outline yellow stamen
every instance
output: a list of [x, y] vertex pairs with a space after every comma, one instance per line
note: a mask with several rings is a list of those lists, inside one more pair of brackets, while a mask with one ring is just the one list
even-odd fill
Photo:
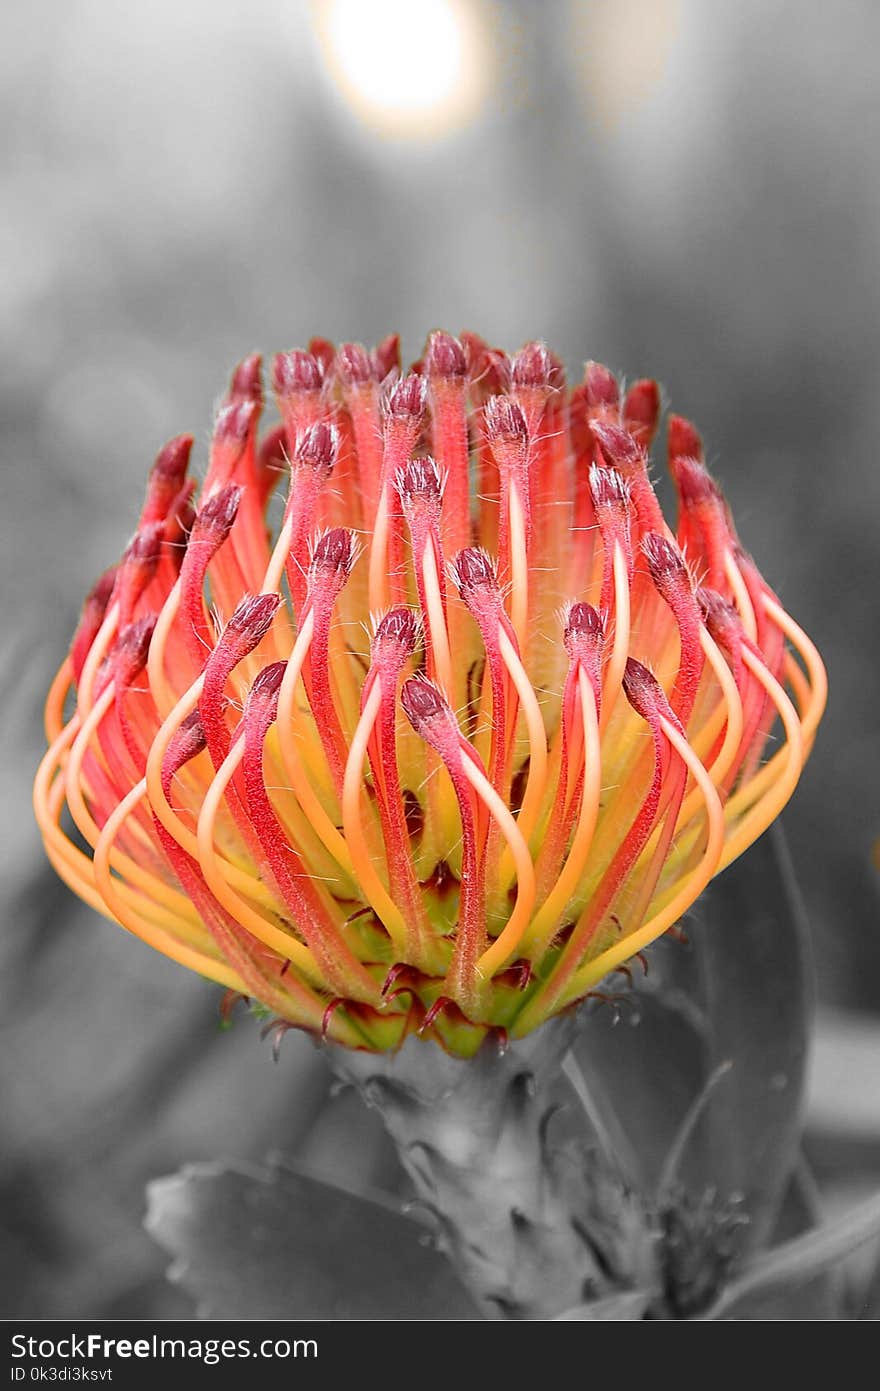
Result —
[[322, 975], [311, 951], [290, 934], [254, 910], [242, 897], [229, 887], [215, 845], [215, 824], [218, 811], [228, 785], [243, 760], [245, 748], [244, 739], [240, 738], [233, 746], [208, 788], [198, 817], [197, 834], [198, 860], [206, 882], [214, 896], [240, 924], [266, 945], [288, 959], [304, 976], [315, 984], [322, 985]]
[[684, 762], [700, 790], [705, 803], [707, 815], [707, 839], [699, 865], [690, 873], [672, 899], [641, 928], [629, 934], [582, 967], [573, 977], [560, 1002], [564, 1004], [581, 997], [613, 969], [649, 945], [677, 921], [705, 888], [720, 867], [724, 843], [724, 813], [718, 794], [706, 770], [689, 745], [673, 724], [662, 715], [658, 718], [664, 733]]
[[47, 699], [44, 715], [44, 725], [48, 743], [52, 744], [64, 728], [64, 706], [71, 687], [72, 675], [72, 664], [68, 655], [54, 678]]
[[598, 715], [593, 687], [582, 668], [577, 673], [584, 734], [583, 748], [584, 774], [580, 811], [567, 859], [556, 881], [528, 930], [523, 945], [531, 950], [544, 951], [555, 934], [570, 899], [577, 888], [587, 864], [598, 814], [601, 785], [601, 754]]
[[512, 853], [516, 868], [517, 882], [517, 896], [513, 911], [503, 930], [477, 962], [476, 969], [479, 976], [488, 979], [508, 962], [519, 944], [529, 922], [536, 894], [536, 884], [534, 866], [528, 846], [506, 804], [471, 758], [465, 755], [461, 761], [462, 770], [496, 822]]
[[[776, 772], [769, 789], [744, 817], [728, 840], [719, 868], [725, 868], [748, 847], [776, 817], [788, 801], [796, 786], [805, 760], [804, 741], [798, 716], [787, 694], [760, 660], [749, 649], [743, 648], [743, 660], [769, 696], [779, 715], [785, 731], [787, 744], [762, 771], [762, 775], [767, 776], [772, 767]], [[729, 820], [737, 815], [744, 801], [748, 801], [749, 783], [728, 802], [726, 814]]]
[[622, 686], [622, 680], [629, 652], [630, 628], [630, 586], [625, 553], [619, 541], [615, 541], [613, 560], [613, 576], [615, 605], [613, 646], [603, 686], [600, 733], [605, 732]]
[[151, 695], [160, 718], [163, 719], [175, 705], [177, 697], [165, 675], [165, 655], [168, 638], [179, 611], [181, 599], [181, 586], [179, 578], [172, 588], [159, 614], [150, 644], [147, 662], [147, 673]]
[[[202, 692], [204, 677], [200, 676], [182, 697], [162, 725], [151, 746], [147, 761], [146, 776], [149, 801], [153, 812], [171, 836], [192, 859], [199, 861], [199, 849], [197, 837], [175, 812], [165, 796], [162, 784], [162, 763], [172, 739], [183, 722], [197, 706]], [[253, 874], [218, 856], [218, 862], [225, 881], [256, 902], [274, 912], [277, 908], [275, 897]]]
[[792, 643], [804, 662], [812, 690], [812, 697], [808, 708], [802, 712], [802, 723], [804, 742], [811, 747], [819, 721], [825, 709], [828, 691], [827, 676], [823, 661], [811, 639], [787, 612], [770, 595], [763, 595], [763, 604], [766, 613]]
[[435, 667], [437, 681], [450, 701], [454, 699], [452, 683], [452, 662], [442, 600], [442, 594], [433, 543], [429, 540], [424, 550], [422, 571], [427, 611], [426, 615]]
[[342, 806], [343, 824], [346, 842], [349, 848], [355, 878], [363, 895], [383, 924], [391, 937], [397, 952], [403, 956], [406, 947], [407, 929], [403, 916], [376, 872], [369, 849], [361, 818], [361, 795], [363, 788], [362, 772], [369, 739], [380, 710], [382, 698], [381, 679], [376, 679], [368, 697], [352, 739], [344, 775]]
[[91, 708], [93, 700], [93, 689], [98, 669], [105, 656], [116, 634], [120, 615], [120, 607], [117, 600], [111, 605], [93, 642], [83, 666], [78, 687], [77, 708], [81, 718], [85, 718]]
[[725, 574], [734, 597], [735, 604], [740, 616], [746, 634], [753, 642], [757, 642], [757, 624], [754, 610], [747, 586], [732, 551], [727, 548], [724, 561]]
[[499, 627], [498, 638], [501, 655], [518, 695], [527, 726], [529, 742], [529, 770], [526, 788], [517, 822], [521, 835], [528, 840], [537, 822], [543, 796], [546, 787], [548, 759], [546, 731], [537, 697], [519, 656], [503, 627]]

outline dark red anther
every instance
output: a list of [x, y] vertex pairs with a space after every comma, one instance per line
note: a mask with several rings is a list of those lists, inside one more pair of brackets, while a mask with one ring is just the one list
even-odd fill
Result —
[[424, 417], [427, 406], [427, 383], [425, 378], [415, 373], [411, 373], [397, 381], [387, 395], [384, 404], [384, 414], [388, 420], [419, 421]]
[[450, 565], [450, 576], [458, 589], [466, 599], [472, 596], [474, 591], [488, 589], [496, 593], [498, 589], [498, 583], [495, 563], [486, 551], [478, 547], [468, 547], [459, 552]]
[[415, 506], [420, 503], [428, 505], [432, 511], [439, 507], [444, 487], [444, 478], [436, 461], [430, 456], [412, 458], [407, 465], [398, 471], [395, 482], [404, 508]]
[[113, 655], [113, 677], [118, 690], [127, 689], [146, 666], [150, 644], [157, 620], [157, 614], [150, 614], [130, 624], [121, 631]]
[[415, 651], [420, 631], [420, 622], [416, 613], [411, 609], [399, 607], [388, 611], [378, 623], [371, 645], [371, 660], [378, 665], [388, 653], [389, 649], [393, 648], [396, 661], [409, 657]]
[[338, 458], [340, 439], [338, 428], [324, 421], [320, 421], [312, 425], [297, 436], [293, 457], [294, 466], [305, 466], [326, 477], [330, 474]]
[[516, 443], [522, 445], [527, 444], [529, 432], [525, 414], [520, 405], [510, 396], [493, 396], [487, 403], [484, 412], [487, 438], [494, 444]]
[[277, 661], [261, 669], [252, 683], [245, 706], [245, 717], [258, 705], [264, 707], [270, 724], [274, 719], [278, 696], [287, 666], [287, 661]]
[[209, 656], [203, 673], [203, 687], [198, 707], [205, 729], [209, 751], [215, 766], [219, 767], [228, 752], [229, 735], [225, 719], [225, 684], [236, 666], [256, 648], [269, 631], [281, 601], [279, 593], [269, 593], [255, 596], [247, 595], [239, 603]]
[[642, 539], [642, 549], [646, 558], [651, 575], [659, 591], [665, 598], [671, 586], [679, 587], [684, 584], [690, 589], [690, 580], [684, 558], [678, 546], [666, 536], [656, 533], [649, 533]]
[[628, 430], [610, 422], [597, 419], [591, 422], [591, 430], [607, 463], [617, 469], [627, 478], [643, 465], [644, 453]]
[[731, 655], [738, 654], [745, 634], [739, 613], [735, 606], [716, 591], [707, 587], [700, 587], [696, 593], [696, 598], [709, 634], [717, 644]]
[[601, 409], [617, 411], [620, 396], [617, 378], [607, 367], [594, 361], [590, 361], [585, 364], [583, 383], [583, 395], [586, 406], [591, 413]]
[[164, 522], [154, 522], [140, 528], [128, 546], [118, 569], [114, 597], [118, 599], [120, 606], [120, 621], [123, 626], [129, 622], [139, 599], [156, 574], [161, 552], [161, 547], [164, 536]]
[[594, 505], [598, 514], [615, 518], [621, 525], [628, 520], [629, 510], [629, 488], [623, 475], [615, 468], [591, 464], [589, 472], [590, 489]]
[[680, 457], [685, 457], [702, 462], [704, 458], [704, 451], [701, 437], [693, 424], [682, 416], [673, 414], [668, 419], [668, 456], [670, 461]]
[[344, 582], [349, 576], [358, 556], [357, 540], [354, 532], [345, 528], [333, 528], [324, 532], [316, 539], [312, 552], [309, 569], [309, 584]]
[[658, 428], [661, 406], [660, 391], [656, 381], [649, 379], [642, 379], [634, 383], [628, 390], [624, 399], [622, 415], [624, 427], [633, 435], [639, 445], [646, 449], [650, 446]]
[[337, 353], [335, 362], [336, 374], [344, 388], [354, 388], [368, 384], [375, 379], [374, 365], [366, 349], [359, 343], [347, 343], [340, 346]]
[[229, 445], [242, 445], [247, 439], [254, 425], [259, 412], [259, 403], [249, 398], [231, 399], [221, 406], [215, 420], [213, 436], [215, 443]]
[[262, 356], [258, 353], [254, 353], [242, 360], [236, 368], [233, 374], [230, 387], [230, 398], [254, 402], [258, 407], [262, 405], [263, 399], [262, 374]]
[[566, 651], [571, 661], [586, 660], [593, 664], [604, 640], [605, 628], [602, 616], [594, 606], [584, 602], [576, 602], [571, 604], [565, 612], [563, 641]]
[[426, 724], [440, 718], [447, 720], [451, 713], [447, 701], [437, 686], [426, 677], [417, 673], [404, 684], [401, 694], [401, 703], [414, 729], [425, 738], [424, 729]]
[[169, 441], [160, 451], [151, 470], [146, 497], [140, 520], [142, 526], [165, 520], [174, 501], [184, 486], [193, 440], [192, 435], [180, 435]]
[[677, 545], [665, 535], [649, 533], [642, 539], [642, 550], [647, 562], [650, 574], [658, 593], [671, 610], [678, 626], [680, 641], [680, 663], [673, 696], [673, 707], [682, 724], [686, 725], [692, 712], [704, 663], [700, 634], [701, 628], [699, 607], [693, 592], [692, 581], [682, 554]]
[[631, 656], [627, 661], [622, 681], [624, 692], [632, 707], [648, 722], [654, 724], [660, 715], [678, 726], [678, 722], [669, 705], [666, 695], [656, 678], [650, 670]]
[[194, 519], [190, 544], [204, 540], [210, 542], [214, 551], [228, 535], [236, 518], [243, 490], [238, 485], [228, 484], [212, 494], [199, 510]]
[[167, 796], [173, 778], [180, 768], [204, 751], [207, 742], [204, 727], [198, 710], [194, 710], [182, 721], [169, 742], [162, 765], [162, 785]]
[[273, 363], [273, 387], [279, 397], [285, 397], [305, 392], [319, 392], [323, 385], [324, 373], [320, 360], [311, 353], [299, 350], [277, 353]]
[[550, 389], [553, 383], [554, 363], [545, 345], [540, 342], [531, 342], [523, 346], [513, 357], [511, 367], [512, 384], [514, 388], [539, 388], [545, 390]]
[[88, 654], [104, 620], [116, 582], [118, 567], [111, 567], [100, 577], [85, 600], [77, 629], [71, 644], [70, 655], [74, 681], [78, 683]]
[[253, 596], [245, 596], [238, 604], [223, 632], [221, 641], [232, 649], [241, 651], [241, 656], [237, 657], [237, 661], [254, 649], [268, 632], [281, 601], [279, 594], [275, 592]]
[[670, 463], [670, 469], [682, 504], [687, 507], [696, 506], [705, 502], [721, 501], [721, 496], [717, 485], [702, 463], [697, 458], [688, 456], [675, 456]]
[[443, 331], [436, 331], [430, 335], [427, 346], [424, 361], [425, 374], [431, 379], [449, 380], [455, 378], [464, 378], [467, 374], [467, 356], [461, 343], [451, 335]]

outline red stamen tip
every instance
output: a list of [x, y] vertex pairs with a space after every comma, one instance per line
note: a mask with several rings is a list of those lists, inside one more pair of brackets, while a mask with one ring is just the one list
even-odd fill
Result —
[[189, 434], [182, 434], [168, 441], [159, 452], [153, 466], [153, 476], [175, 491], [183, 486], [193, 442], [193, 436]]
[[132, 539], [123, 558], [123, 564], [131, 562], [148, 566], [155, 566], [158, 562], [161, 544], [164, 533], [164, 523], [158, 522], [142, 526]]
[[439, 510], [445, 479], [436, 461], [430, 456], [412, 458], [407, 465], [398, 471], [395, 480], [396, 487], [405, 510], [421, 504], [427, 505], [431, 510]]
[[648, 445], [656, 432], [660, 414], [661, 404], [659, 387], [656, 381], [651, 379], [643, 379], [633, 383], [626, 394], [623, 406], [623, 415], [626, 428], [633, 433], [640, 444]]
[[238, 485], [228, 484], [221, 488], [206, 501], [197, 514], [193, 526], [193, 537], [209, 533], [212, 538], [225, 538], [231, 529], [237, 514], [243, 491]]
[[491, 443], [513, 442], [524, 443], [528, 437], [528, 427], [525, 415], [519, 404], [508, 396], [499, 395], [491, 397], [485, 408], [486, 433]]
[[609, 465], [628, 471], [642, 459], [643, 452], [629, 431], [617, 425], [596, 419], [590, 422], [590, 429]]
[[618, 470], [612, 467], [605, 467], [594, 463], [590, 465], [589, 476], [590, 491], [596, 511], [619, 512], [625, 517], [629, 508], [629, 490], [626, 480]]
[[671, 582], [679, 582], [683, 580], [690, 584], [686, 565], [680, 550], [676, 544], [666, 537], [657, 533], [649, 533], [642, 539], [642, 549], [646, 558], [651, 576], [660, 589]]
[[324, 378], [324, 371], [320, 359], [311, 353], [297, 350], [276, 354], [273, 365], [273, 385], [277, 394], [282, 397], [302, 392], [320, 392]]
[[243, 400], [251, 401], [260, 406], [263, 400], [262, 379], [262, 356], [258, 353], [254, 353], [245, 358], [236, 368], [233, 374], [230, 387], [230, 396]]
[[731, 652], [736, 651], [744, 632], [741, 619], [736, 607], [715, 590], [702, 586], [696, 593], [696, 598], [709, 634], [718, 645]]
[[427, 740], [429, 727], [440, 718], [445, 722], [452, 715], [447, 701], [437, 686], [425, 676], [417, 674], [408, 679], [404, 684], [401, 693], [401, 703], [415, 731]]
[[468, 547], [459, 552], [450, 565], [449, 572], [454, 584], [465, 597], [472, 595], [475, 590], [486, 588], [496, 591], [498, 587], [495, 563], [486, 551], [478, 547]]
[[554, 374], [554, 363], [545, 345], [540, 342], [533, 342], [525, 344], [514, 356], [510, 367], [513, 386], [520, 388], [547, 388], [552, 385]]
[[170, 740], [163, 762], [163, 781], [168, 782], [179, 769], [205, 749], [207, 744], [206, 736], [200, 713], [197, 709], [184, 719]]
[[564, 632], [563, 639], [566, 652], [572, 661], [594, 656], [600, 648], [604, 638], [604, 623], [601, 615], [596, 608], [586, 602], [574, 602], [567, 609], [564, 616]]
[[258, 412], [258, 404], [251, 399], [230, 400], [219, 409], [215, 422], [214, 431], [214, 440], [240, 444], [246, 440]]
[[270, 723], [275, 717], [278, 696], [287, 666], [287, 661], [279, 661], [264, 667], [256, 676], [249, 691], [245, 708], [245, 717], [256, 707], [269, 707]]
[[694, 457], [676, 456], [670, 459], [670, 470], [682, 504], [686, 506], [693, 506], [714, 499], [720, 499], [720, 490], [700, 460]]
[[338, 428], [321, 420], [304, 431], [297, 438], [294, 453], [294, 463], [308, 466], [327, 475], [332, 471], [338, 456], [340, 439]]
[[584, 398], [589, 408], [607, 407], [616, 408], [619, 404], [619, 385], [616, 377], [605, 365], [590, 360], [585, 366], [583, 382]]
[[350, 387], [367, 384], [374, 379], [375, 369], [367, 350], [359, 343], [347, 343], [340, 346], [336, 356], [336, 373], [343, 386]]
[[333, 528], [324, 532], [316, 539], [312, 552], [309, 570], [310, 582], [347, 579], [357, 559], [358, 549], [355, 533], [347, 528]]
[[702, 440], [700, 435], [692, 423], [682, 416], [673, 414], [669, 417], [668, 426], [668, 453], [670, 460], [683, 456], [703, 462], [704, 454]]
[[157, 614], [151, 614], [131, 623], [120, 633], [114, 654], [114, 678], [120, 687], [127, 688], [146, 665], [150, 644], [157, 620]]
[[270, 629], [274, 616], [281, 602], [280, 596], [277, 592], [253, 596], [246, 596], [239, 604], [232, 615], [225, 631], [225, 635], [240, 634], [250, 641], [250, 651], [258, 644]]
[[425, 378], [415, 373], [411, 373], [396, 382], [387, 396], [384, 407], [386, 415], [390, 418], [420, 420], [425, 415], [427, 396], [427, 384]]
[[88, 653], [105, 617], [117, 579], [118, 567], [113, 567], [105, 572], [96, 583], [84, 603], [79, 623], [71, 645], [71, 661], [74, 677], [78, 683]]
[[371, 659], [375, 662], [379, 661], [383, 652], [390, 645], [402, 650], [403, 657], [408, 657], [413, 653], [417, 645], [420, 629], [419, 618], [413, 610], [399, 606], [388, 611], [377, 624], [371, 646]]
[[656, 678], [649, 669], [633, 658], [628, 658], [623, 676], [622, 685], [628, 701], [637, 712], [650, 723], [654, 723], [660, 714], [677, 724], [664, 692]]
[[442, 331], [436, 331], [429, 336], [424, 362], [426, 375], [430, 378], [445, 380], [455, 378], [464, 378], [467, 374], [467, 356], [461, 343], [451, 335]]

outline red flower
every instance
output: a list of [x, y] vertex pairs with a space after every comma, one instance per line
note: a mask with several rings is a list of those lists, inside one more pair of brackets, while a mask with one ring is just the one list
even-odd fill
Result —
[[[176, 438], [157, 456], [137, 531], [117, 568], [97, 583], [47, 703], [48, 749], [34, 797], [49, 856], [76, 893], [166, 954], [297, 1024], [355, 1048], [394, 1049], [412, 1029], [468, 1055], [491, 1029], [521, 1035], [578, 1000], [677, 921], [712, 878], [764, 831], [793, 792], [823, 709], [826, 683], [820, 657], [743, 552], [693, 426], [676, 416], [668, 422], [669, 464], [680, 502], [676, 536], [667, 527], [649, 479], [647, 453], [660, 415], [657, 385], [639, 381], [622, 397], [608, 369], [588, 363], [583, 382], [568, 392], [559, 360], [535, 342], [510, 359], [472, 335], [432, 334], [423, 361], [401, 376], [393, 337], [370, 353], [356, 344], [279, 354], [272, 374], [281, 423], [260, 438], [261, 359], [244, 360], [218, 416], [198, 506], [187, 470], [192, 438]], [[288, 497], [274, 544], [265, 522], [275, 488], [283, 479]], [[91, 856], [61, 829], [65, 804]]]

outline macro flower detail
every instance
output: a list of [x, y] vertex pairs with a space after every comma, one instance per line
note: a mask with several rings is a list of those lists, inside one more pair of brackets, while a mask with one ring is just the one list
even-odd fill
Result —
[[35, 781], [35, 806], [51, 863], [82, 899], [168, 956], [292, 1024], [356, 1050], [391, 1051], [415, 1033], [469, 1057], [490, 1033], [519, 1038], [580, 1001], [676, 924], [709, 882], [764, 831], [794, 792], [825, 704], [822, 660], [743, 549], [694, 427], [677, 415], [668, 420], [668, 464], [679, 502], [676, 531], [667, 525], [650, 480], [648, 455], [661, 415], [656, 383], [639, 380], [623, 394], [614, 375], [594, 362], [571, 390], [558, 358], [537, 342], [509, 357], [471, 334], [432, 333], [421, 361], [404, 374], [395, 337], [373, 350], [321, 341], [274, 358], [272, 381], [280, 422], [262, 433], [262, 360], [250, 356], [237, 368], [218, 414], [202, 487], [189, 476], [191, 436], [174, 438], [155, 459], [137, 529], [118, 565], [97, 582], [47, 702], [48, 750]]

